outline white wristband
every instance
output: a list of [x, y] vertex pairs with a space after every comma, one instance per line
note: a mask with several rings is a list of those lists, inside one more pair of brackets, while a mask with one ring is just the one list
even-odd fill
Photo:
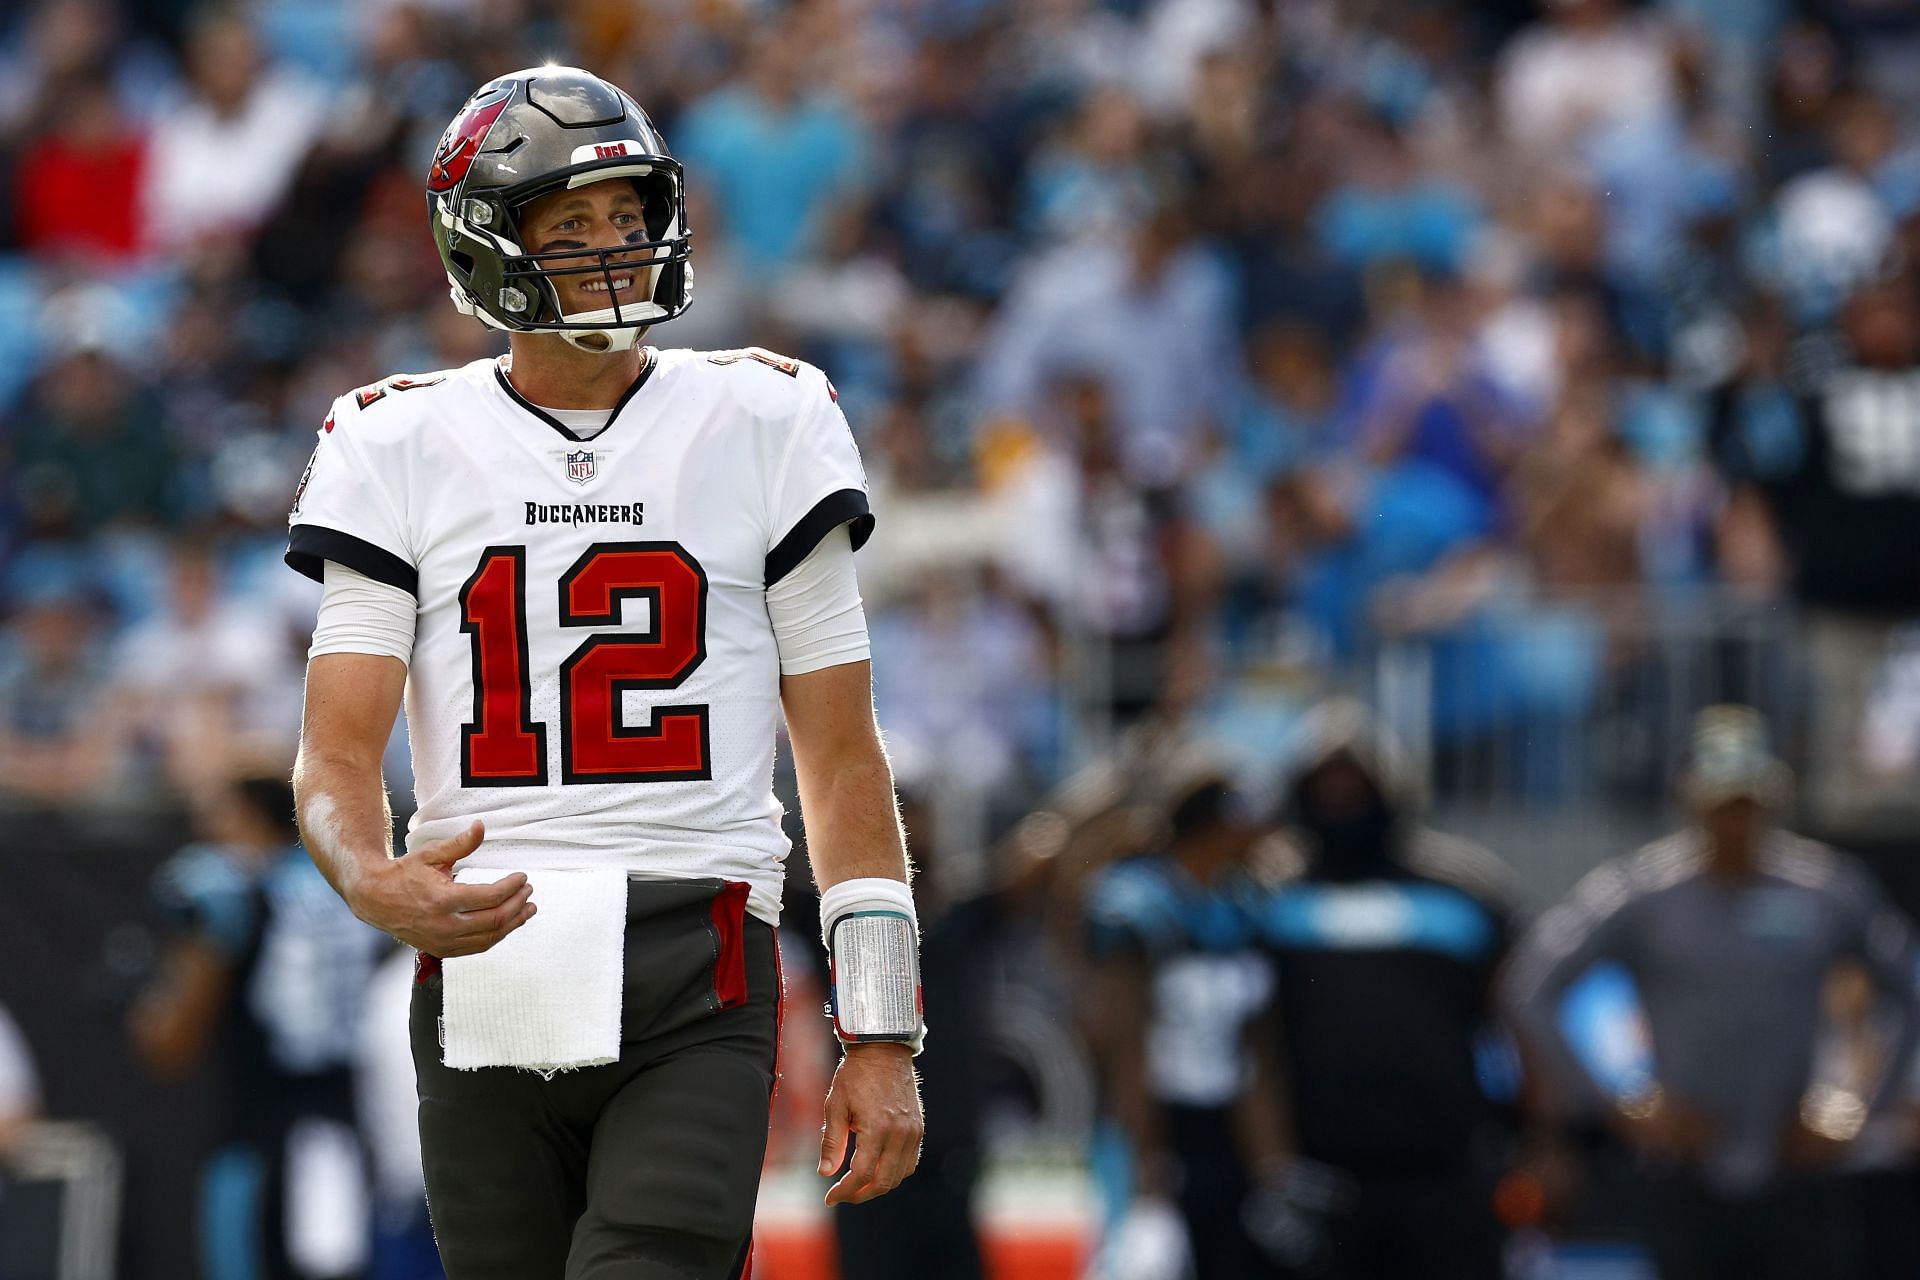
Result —
[[916, 914], [908, 885], [898, 880], [876, 877], [839, 882], [821, 894], [822, 937], [828, 951], [830, 984], [827, 1010], [837, 1037], [845, 1044], [879, 1041], [910, 1044], [916, 1056], [922, 1049], [925, 1033], [919, 975]]

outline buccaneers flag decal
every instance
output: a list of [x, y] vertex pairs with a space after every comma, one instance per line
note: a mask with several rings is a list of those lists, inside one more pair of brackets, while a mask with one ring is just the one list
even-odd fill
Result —
[[441, 140], [431, 167], [427, 186], [434, 191], [446, 191], [454, 187], [465, 177], [491, 126], [511, 100], [511, 93], [503, 93], [493, 100], [469, 106], [454, 120]]

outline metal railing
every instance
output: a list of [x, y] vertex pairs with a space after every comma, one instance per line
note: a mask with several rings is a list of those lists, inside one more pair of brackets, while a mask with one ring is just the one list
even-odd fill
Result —
[[1588, 869], [1679, 824], [1674, 787], [1682, 771], [1694, 713], [1711, 703], [1744, 702], [1769, 717], [1779, 753], [1802, 779], [1792, 821], [1830, 838], [1920, 834], [1920, 759], [1880, 776], [1864, 761], [1863, 735], [1889, 664], [1900, 661], [1910, 621], [1810, 614], [1785, 604], [1704, 591], [1680, 596], [1629, 593], [1483, 610], [1447, 630], [1382, 638], [1370, 654], [1363, 680], [1385, 724], [1400, 738], [1438, 824], [1487, 844], [1512, 862], [1529, 901], [1551, 901]]
[[39, 1122], [28, 1129], [6, 1163], [6, 1176], [12, 1185], [12, 1205], [0, 1214], [0, 1267], [20, 1267], [11, 1274], [47, 1276], [47, 1280], [111, 1280], [116, 1273], [122, 1182], [122, 1158], [116, 1145], [96, 1126], [82, 1122]]

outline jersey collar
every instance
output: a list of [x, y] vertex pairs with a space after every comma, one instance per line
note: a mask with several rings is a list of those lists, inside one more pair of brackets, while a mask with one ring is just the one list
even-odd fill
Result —
[[605, 428], [598, 434], [592, 437], [581, 436], [560, 422], [544, 409], [528, 400], [513, 386], [507, 374], [503, 357], [494, 362], [494, 373], [497, 382], [508, 398], [527, 413], [548, 426], [569, 441], [579, 443], [600, 439], [613, 429], [626, 406], [650, 379], [658, 363], [657, 353], [653, 347], [643, 347], [643, 365], [639, 374], [623, 393], [609, 412]]

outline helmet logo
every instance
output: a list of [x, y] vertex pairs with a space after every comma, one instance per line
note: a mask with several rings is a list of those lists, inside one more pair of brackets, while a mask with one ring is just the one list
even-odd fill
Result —
[[[598, 160], [629, 158], [639, 158], [649, 154], [648, 150], [638, 139], [618, 139], [610, 142], [587, 143], [574, 148], [570, 156], [570, 162], [574, 164], [589, 163]], [[647, 172], [644, 168], [639, 172]]]
[[469, 107], [455, 119], [441, 139], [429, 173], [428, 188], [434, 191], [449, 191], [465, 177], [488, 131], [511, 100], [511, 95], [503, 95], [489, 102]]
[[593, 479], [597, 473], [596, 460], [594, 451], [590, 450], [570, 451], [566, 454], [567, 476], [570, 481], [584, 485]]

